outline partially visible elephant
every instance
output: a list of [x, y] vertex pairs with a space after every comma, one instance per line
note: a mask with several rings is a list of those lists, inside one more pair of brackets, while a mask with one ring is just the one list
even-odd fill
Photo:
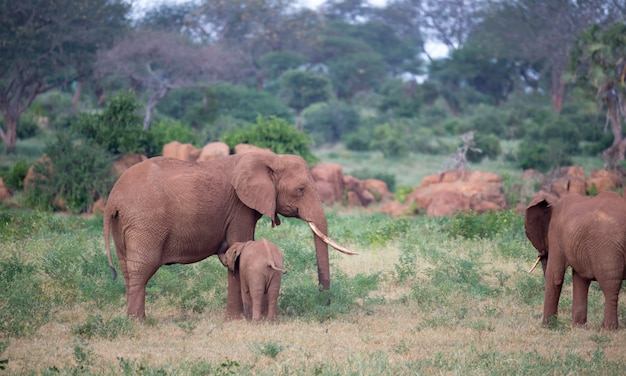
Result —
[[545, 293], [543, 323], [547, 324], [557, 316], [558, 306], [566, 268], [571, 265], [573, 272], [573, 295], [572, 314], [574, 326], [586, 326], [588, 291], [591, 281], [597, 280], [606, 300], [602, 328], [614, 330], [618, 328], [617, 306], [618, 302], [618, 295], [623, 279], [626, 279], [626, 202], [615, 192], [603, 192], [594, 197], [575, 195], [568, 195], [554, 202], [548, 199], [539, 198], [530, 204], [526, 211], [525, 218], [526, 235], [538, 252], [539, 256], [535, 266], [541, 261], [545, 279]]
[[219, 253], [220, 260], [232, 272], [239, 271], [244, 312], [246, 319], [258, 322], [265, 316], [268, 322], [274, 322], [276, 318], [277, 303], [279, 294], [282, 277], [286, 272], [283, 268], [283, 254], [277, 245], [263, 238], [257, 241], [239, 242], [234, 244], [224, 253]]
[[[273, 226], [280, 224], [279, 214], [305, 220], [314, 232], [319, 284], [326, 290], [330, 289], [328, 244], [345, 253], [354, 253], [338, 245], [328, 238], [326, 217], [308, 166], [301, 157], [293, 155], [278, 155], [268, 151], [229, 156], [204, 162], [189, 162], [161, 157], [152, 158], [135, 165], [122, 174], [110, 192], [104, 212], [104, 238], [110, 266], [115, 274], [110, 252], [110, 234], [112, 234], [118, 259], [126, 284], [127, 314], [141, 318], [145, 318], [145, 291], [147, 282], [162, 265], [177, 263], [187, 264], [197, 262], [226, 249], [231, 244], [253, 240], [257, 221], [263, 215], [270, 218]], [[240, 318], [243, 309], [238, 273], [228, 272], [227, 318]]]

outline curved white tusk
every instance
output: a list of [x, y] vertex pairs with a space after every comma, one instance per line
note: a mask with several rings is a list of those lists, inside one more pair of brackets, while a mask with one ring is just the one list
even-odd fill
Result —
[[541, 260], [541, 256], [540, 258], [539, 256], [533, 265], [528, 272], [529, 273], [531, 273], [537, 266]]
[[319, 230], [315, 224], [311, 222], [307, 222], [310, 227], [315, 234], [319, 237], [327, 244], [331, 246], [341, 252], [350, 255], [358, 255], [358, 253], [350, 250], [339, 245], [329, 238]]

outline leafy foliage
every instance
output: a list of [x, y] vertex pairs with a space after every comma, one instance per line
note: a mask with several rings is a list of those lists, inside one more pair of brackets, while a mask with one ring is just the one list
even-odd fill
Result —
[[30, 167], [30, 164], [24, 160], [18, 160], [13, 166], [10, 170], [5, 173], [1, 174], [5, 185], [10, 188], [16, 190], [22, 190], [24, 183], [24, 179], [26, 176]]
[[65, 135], [58, 135], [56, 142], [51, 142], [47, 144], [44, 150], [46, 158], [35, 163], [34, 168], [35, 177], [31, 186], [26, 189], [25, 202], [33, 207], [49, 210], [53, 208], [54, 203], [64, 202], [70, 212], [79, 213], [88, 211], [95, 200], [106, 195], [113, 183], [113, 177], [110, 172], [112, 161], [110, 155], [98, 145], [88, 141], [84, 142], [75, 142]]
[[279, 96], [283, 98], [288, 104], [288, 105], [299, 113], [305, 108], [314, 103], [325, 102], [331, 98], [331, 84], [329, 79], [325, 76], [312, 72], [297, 70], [289, 70], [282, 74], [279, 79], [280, 85]]
[[305, 121], [305, 131], [319, 143], [334, 143], [343, 140], [345, 136], [357, 129], [360, 123], [360, 118], [359, 114], [355, 108], [343, 102], [337, 101], [330, 101], [332, 102], [314, 104], [303, 111], [302, 115]]
[[259, 115], [256, 124], [249, 127], [236, 130], [225, 135], [221, 140], [233, 148], [239, 144], [251, 144], [263, 148], [268, 148], [278, 154], [295, 154], [301, 156], [310, 166], [317, 162], [317, 158], [313, 155], [310, 149], [310, 140], [307, 135], [299, 131], [285, 120], [274, 116], [264, 117]]
[[226, 84], [218, 84], [213, 87], [215, 95], [211, 99], [215, 101], [217, 110], [217, 116], [224, 117], [230, 117], [252, 123], [256, 120], [258, 115], [267, 116], [274, 116], [290, 121], [293, 115], [289, 108], [278, 99], [269, 93], [264, 91], [253, 89], [249, 89], [245, 87]]
[[[474, 139], [474, 149], [469, 149], [467, 153], [467, 157], [468, 161], [476, 163], [480, 162], [484, 158], [495, 159], [501, 154], [502, 150], [499, 139], [496, 135], [492, 134], [477, 133]], [[480, 152], [474, 150], [479, 148]]]
[[145, 153], [146, 147], [146, 132], [142, 131], [141, 118], [137, 114], [138, 106], [136, 96], [131, 92], [121, 92], [112, 98], [102, 114], [81, 114], [72, 128], [88, 140], [93, 142], [112, 154], [141, 153]]

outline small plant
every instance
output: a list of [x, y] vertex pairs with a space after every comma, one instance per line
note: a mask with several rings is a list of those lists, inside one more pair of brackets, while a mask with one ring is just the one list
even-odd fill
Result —
[[30, 167], [29, 163], [23, 160], [20, 160], [15, 163], [11, 169], [2, 176], [4, 181], [5, 185], [11, 189], [15, 190], [19, 190], [23, 189], [24, 180], [27, 174]]
[[516, 226], [521, 226], [521, 217], [512, 211], [490, 211], [482, 214], [470, 211], [468, 212], [461, 212], [455, 216], [452, 220], [445, 225], [444, 230], [454, 237], [458, 236], [469, 239], [478, 238], [489, 239], [493, 239], [496, 234], [506, 232], [515, 232]]
[[263, 355], [268, 357], [274, 359], [286, 348], [279, 343], [273, 342], [266, 342], [268, 343], [255, 344], [255, 349]]
[[90, 314], [87, 319], [86, 323], [77, 325], [72, 329], [72, 333], [86, 339], [97, 337], [98, 338], [114, 339], [122, 335], [132, 334], [133, 330], [133, 326], [130, 318], [124, 317], [117, 317], [107, 321], [104, 320], [101, 315], [96, 315]]

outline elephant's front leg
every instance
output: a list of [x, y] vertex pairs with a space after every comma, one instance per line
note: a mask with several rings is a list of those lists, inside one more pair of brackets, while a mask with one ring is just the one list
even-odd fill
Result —
[[242, 318], [243, 308], [242, 294], [240, 278], [240, 274], [238, 270], [234, 272], [228, 270], [228, 286], [227, 307], [227, 311], [226, 318], [229, 320], [236, 320]]
[[546, 274], [545, 283], [546, 281], [544, 302], [543, 325], [551, 325], [552, 321], [557, 319], [558, 311], [558, 303], [559, 301], [563, 283], [563, 276], [550, 276], [547, 272]]
[[586, 327], [588, 303], [588, 292], [591, 281], [582, 277], [575, 271], [573, 271], [573, 295], [572, 312], [573, 326]]

